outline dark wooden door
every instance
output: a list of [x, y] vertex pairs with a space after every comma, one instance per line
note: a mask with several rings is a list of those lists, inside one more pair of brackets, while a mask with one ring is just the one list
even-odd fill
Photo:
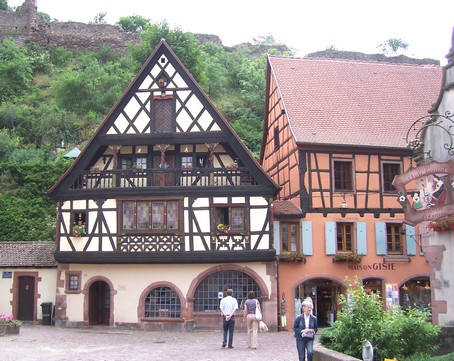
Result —
[[19, 279], [18, 305], [18, 319], [24, 321], [34, 321], [35, 290], [35, 280], [33, 276], [20, 276]]
[[110, 321], [110, 288], [105, 282], [101, 281], [97, 281], [90, 286], [89, 293], [89, 324], [102, 324], [109, 325]]

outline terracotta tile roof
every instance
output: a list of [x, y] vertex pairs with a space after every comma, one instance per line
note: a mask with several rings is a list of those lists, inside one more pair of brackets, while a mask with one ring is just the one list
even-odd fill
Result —
[[269, 57], [270, 69], [278, 85], [295, 138], [298, 143], [338, 144], [355, 146], [406, 147], [404, 138], [411, 124], [420, 117], [427, 115], [430, 108], [437, 99], [441, 89], [442, 67], [435, 65], [415, 65], [357, 61], [337, 59], [294, 58], [288, 57]]
[[54, 257], [55, 247], [55, 242], [0, 242], [0, 267], [56, 267], [57, 263]]
[[292, 202], [284, 200], [277, 200], [273, 202], [273, 214], [277, 216], [285, 216], [283, 215], [290, 216], [302, 216], [302, 212], [300, 208], [293, 204]]

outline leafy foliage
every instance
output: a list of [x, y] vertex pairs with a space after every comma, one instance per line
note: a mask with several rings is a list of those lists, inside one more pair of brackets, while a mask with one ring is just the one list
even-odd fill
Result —
[[398, 52], [403, 52], [407, 50], [409, 46], [410, 45], [402, 40], [403, 39], [397, 38], [390, 38], [377, 46], [377, 48], [381, 50], [381, 52], [385, 55], [397, 55]]
[[117, 24], [124, 32], [139, 33], [145, 30], [146, 25], [150, 23], [149, 20], [148, 20], [141, 16], [135, 15], [131, 16], [125, 17], [120, 17], [120, 18]]
[[428, 355], [437, 348], [434, 342], [440, 332], [439, 326], [434, 326], [427, 321], [429, 314], [427, 310], [409, 309], [404, 311], [398, 308], [392, 313], [383, 310], [383, 305], [378, 295], [374, 293], [368, 295], [364, 289], [356, 277], [354, 284], [349, 287], [346, 297], [340, 296], [341, 309], [332, 328], [325, 329], [321, 336], [321, 342], [327, 347], [361, 359], [363, 343], [367, 340], [371, 342], [374, 348], [377, 359], [392, 358], [401, 359], [416, 355], [424, 355], [428, 360]]
[[[69, 166], [69, 161], [55, 160], [57, 151], [61, 144], [82, 148], [158, 43], [164, 38], [252, 152], [258, 157], [261, 144], [265, 82], [265, 56], [257, 57], [258, 41], [253, 50], [248, 50], [247, 46], [233, 49], [211, 43], [199, 44], [196, 37], [179, 29], [171, 29], [166, 22], [154, 24], [139, 16], [120, 18], [119, 25], [124, 31], [138, 32], [142, 40], [140, 44], [131, 47], [126, 54], [120, 54], [107, 46], [96, 52], [80, 50], [70, 51], [60, 47], [44, 49], [29, 40], [21, 47], [10, 40], [4, 40], [0, 45], [0, 183], [0, 241], [50, 240], [55, 234], [55, 206], [45, 193]], [[270, 36], [260, 38], [261, 43], [267, 43], [269, 47], [276, 41]], [[95, 19], [96, 23], [104, 23], [105, 13], [99, 13]], [[48, 23], [54, 21], [46, 13], [39, 16]], [[0, 0], [0, 7], [5, 3]]]
[[0, 163], [0, 180], [3, 186], [0, 195], [0, 241], [41, 241], [55, 239], [55, 206], [53, 202], [45, 193], [59, 177], [70, 166], [70, 161], [61, 158], [53, 162], [15, 163]]

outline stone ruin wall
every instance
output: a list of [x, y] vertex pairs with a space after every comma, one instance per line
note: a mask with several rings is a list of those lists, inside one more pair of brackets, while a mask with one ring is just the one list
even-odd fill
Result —
[[9, 38], [21, 45], [27, 40], [34, 41], [45, 48], [52, 47], [61, 47], [71, 50], [85, 49], [88, 50], [100, 50], [104, 45], [109, 45], [115, 50], [122, 53], [126, 52], [128, 44], [140, 42], [137, 34], [128, 33], [122, 32], [118, 26], [106, 24], [88, 24], [76, 22], [54, 22], [49, 24], [37, 17], [37, 9], [34, 0], [25, 0], [22, 6], [18, 7], [15, 12], [0, 11], [0, 41]]

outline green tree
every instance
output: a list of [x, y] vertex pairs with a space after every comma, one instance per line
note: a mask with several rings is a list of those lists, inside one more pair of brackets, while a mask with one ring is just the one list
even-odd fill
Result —
[[107, 23], [105, 19], [105, 18], [107, 14], [106, 12], [101, 12], [97, 14], [96, 14], [92, 22], [92, 23], [97, 24], [105, 24]]
[[71, 161], [59, 157], [56, 162], [0, 163], [0, 179], [2, 186], [0, 193], [0, 241], [38, 241], [53, 240], [55, 236], [55, 206], [52, 200], [45, 193], [70, 165]]
[[381, 43], [376, 47], [381, 50], [382, 54], [389, 56], [392, 55], [397, 55], [399, 51], [400, 52], [404, 52], [408, 49], [409, 45], [401, 39], [399, 38], [390, 38]]
[[9, 8], [7, 0], [0, 0], [0, 10], [9, 11], [10, 11], [10, 8]]
[[145, 28], [150, 22], [150, 21], [141, 16], [137, 15], [133, 15], [133, 16], [124, 17], [120, 17], [119, 22], [118, 20], [117, 24], [124, 32], [137, 33], [143, 32]]
[[358, 279], [356, 277], [354, 283], [349, 286], [346, 296], [340, 295], [339, 300], [342, 309], [338, 312], [337, 319], [332, 328], [325, 329], [321, 335], [320, 341], [328, 347], [354, 357], [361, 358], [364, 341], [370, 341], [374, 348], [377, 359], [392, 358], [401, 359], [415, 355], [428, 357], [437, 347], [435, 341], [440, 331], [439, 326], [433, 326], [428, 320], [430, 315], [428, 310], [413, 309], [404, 311], [397, 307], [392, 313], [384, 311], [382, 302], [378, 294], [367, 294]]
[[133, 58], [136, 63], [136, 71], [143, 65], [152, 51], [163, 38], [181, 60], [186, 67], [203, 88], [206, 84], [205, 71], [205, 65], [201, 48], [193, 34], [183, 32], [178, 28], [172, 30], [164, 20], [163, 22], [146, 26], [145, 30], [140, 34], [141, 38], [141, 44], [132, 46], [130, 51]]
[[27, 55], [26, 50], [18, 46], [11, 39], [6, 39], [1, 43], [0, 50], [0, 103], [7, 99], [18, 95], [29, 88], [32, 84], [33, 76], [33, 68], [32, 63]]

